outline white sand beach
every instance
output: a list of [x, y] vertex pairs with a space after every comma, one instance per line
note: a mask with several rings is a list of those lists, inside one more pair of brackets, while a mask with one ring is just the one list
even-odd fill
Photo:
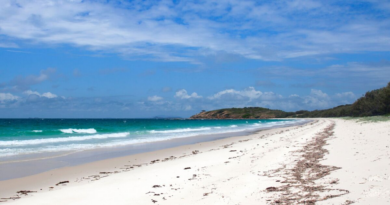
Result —
[[355, 120], [333, 119], [314, 119], [309, 123], [304, 125], [266, 130], [248, 136], [236, 137], [139, 154], [54, 170], [32, 176], [4, 181], [0, 181], [0, 191], [2, 204], [40, 204], [44, 205], [61, 204], [191, 204], [294, 204], [300, 203], [313, 204], [390, 204], [390, 121], [382, 122], [360, 122]]

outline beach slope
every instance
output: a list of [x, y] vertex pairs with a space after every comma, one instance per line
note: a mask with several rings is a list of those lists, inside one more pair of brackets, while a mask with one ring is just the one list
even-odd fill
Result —
[[[266, 130], [248, 136], [231, 138], [147, 153], [154, 158], [148, 161], [137, 161], [133, 158], [122, 160], [123, 164], [114, 168], [101, 170], [102, 164], [95, 174], [70, 178], [39, 190], [22, 190], [25, 191], [39, 191], [30, 193], [24, 191], [14, 195], [15, 199], [0, 199], [7, 204], [199, 204], [293, 204], [297, 203], [342, 204], [389, 204], [390, 194], [390, 175], [385, 171], [390, 170], [390, 122], [364, 123], [353, 120], [335, 119], [315, 119], [304, 125]], [[85, 165], [69, 169], [83, 169]], [[12, 183], [11, 181], [1, 183]]]

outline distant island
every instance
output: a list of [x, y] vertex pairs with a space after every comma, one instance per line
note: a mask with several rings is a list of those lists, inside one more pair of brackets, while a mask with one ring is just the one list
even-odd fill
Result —
[[207, 111], [202, 111], [201, 113], [191, 116], [190, 119], [257, 119], [280, 118], [299, 118], [322, 117], [347, 117], [345, 116], [357, 117], [383, 115], [390, 115], [390, 81], [386, 87], [367, 92], [364, 96], [355, 101], [353, 104], [341, 105], [330, 109], [309, 111], [305, 110], [302, 110], [294, 112], [287, 112], [280, 110], [274, 110], [266, 108], [258, 107], [230, 108]]

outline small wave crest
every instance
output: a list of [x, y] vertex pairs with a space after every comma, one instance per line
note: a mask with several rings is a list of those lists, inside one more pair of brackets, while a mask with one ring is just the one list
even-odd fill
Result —
[[102, 134], [96, 135], [84, 136], [80, 136], [56, 138], [39, 139], [29, 140], [22, 140], [4, 141], [0, 141], [0, 146], [16, 146], [35, 145], [39, 144], [56, 143], [61, 143], [90, 140], [97, 139], [118, 138], [126, 137], [131, 134], [128, 132], [124, 132], [122, 133]]
[[[227, 124], [207, 124], [200, 127], [180, 127], [163, 128], [154, 130], [140, 129], [131, 131], [132, 136], [128, 137], [131, 133], [126, 130], [122, 130], [117, 133], [111, 133], [114, 132], [105, 130], [104, 132], [112, 132], [110, 133], [98, 133], [94, 128], [86, 129], [77, 129], [71, 128], [67, 129], [39, 130], [34, 130], [30, 129], [29, 132], [38, 132], [34, 134], [30, 133], [35, 138], [25, 139], [27, 138], [16, 140], [0, 141], [0, 157], [17, 155], [22, 154], [66, 151], [83, 150], [116, 146], [162, 141], [180, 138], [192, 137], [192, 136], [213, 134], [230, 133], [280, 126], [300, 122], [300, 120], [295, 120], [285, 121], [247, 121], [251, 123], [246, 124], [246, 121], [234, 122]], [[48, 138], [38, 137], [47, 133]], [[67, 134], [59, 134], [60, 131]], [[71, 125], [66, 127], [75, 127]]]
[[96, 130], [92, 128], [88, 129], [74, 129], [70, 128], [68, 129], [60, 129], [61, 132], [69, 134], [76, 133], [94, 134], [98, 132]]
[[211, 128], [186, 128], [184, 129], [165, 130], [158, 131], [154, 130], [152, 130], [149, 132], [155, 134], [157, 133], [161, 134], [178, 133], [189, 132], [193, 132], [202, 131], [211, 130]]

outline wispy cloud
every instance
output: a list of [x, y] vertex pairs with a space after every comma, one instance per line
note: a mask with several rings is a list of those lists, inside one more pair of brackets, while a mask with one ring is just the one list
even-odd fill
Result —
[[257, 81], [256, 84], [256, 86], [265, 87], [275, 87], [278, 85], [276, 84], [271, 81]]
[[35, 91], [28, 90], [23, 92], [23, 93], [27, 95], [35, 95], [41, 97], [50, 98], [48, 99], [53, 98], [59, 97], [58, 96], [50, 92], [48, 92], [40, 94], [39, 92]]
[[361, 9], [351, 6], [347, 7], [338, 1], [297, 0], [291, 1], [268, 1], [262, 2], [246, 0], [217, 1], [217, 0], [193, 2], [183, 1], [178, 2], [166, 1], [109, 1], [39, 0], [6, 0], [0, 10], [0, 34], [14, 39], [0, 42], [0, 46], [15, 47], [17, 39], [35, 43], [54, 44], [65, 44], [107, 52], [116, 52], [128, 57], [164, 61], [183, 61], [196, 62], [195, 58], [206, 53], [226, 53], [238, 55], [251, 59], [274, 60], [322, 54], [345, 53], [368, 51], [390, 51], [390, 21], [385, 17], [388, 11], [381, 8], [387, 6], [381, 1], [371, 1], [367, 2], [373, 9]]
[[[18, 45], [12, 42], [1, 42], [0, 40], [0, 47], [3, 48], [18, 48]], [[12, 52], [18, 52], [16, 51], [9, 51]]]
[[[313, 69], [306, 69], [286, 66], [268, 67], [262, 67], [257, 69], [255, 73], [261, 76], [266, 76], [269, 78], [283, 79], [283, 81], [291, 81], [291, 86], [298, 88], [308, 88], [331, 87], [346, 87], [365, 88], [361, 90], [368, 90], [367, 85], [371, 88], [380, 87], [386, 84], [390, 79], [386, 76], [390, 76], [390, 61], [384, 60], [373, 62], [353, 62], [336, 64]], [[268, 82], [260, 81], [260, 85], [266, 84]]]
[[159, 101], [163, 99], [162, 97], [154, 95], [155, 96], [152, 96], [148, 97], [148, 101]]
[[1, 89], [5, 90], [14, 91], [24, 91], [30, 89], [30, 86], [38, 84], [48, 80], [56, 73], [56, 69], [52, 68], [48, 68], [40, 71], [39, 75], [17, 76], [8, 82], [3, 83], [0, 87], [4, 87]]
[[163, 92], [168, 92], [172, 91], [172, 88], [170, 87], [164, 87], [160, 90]]

